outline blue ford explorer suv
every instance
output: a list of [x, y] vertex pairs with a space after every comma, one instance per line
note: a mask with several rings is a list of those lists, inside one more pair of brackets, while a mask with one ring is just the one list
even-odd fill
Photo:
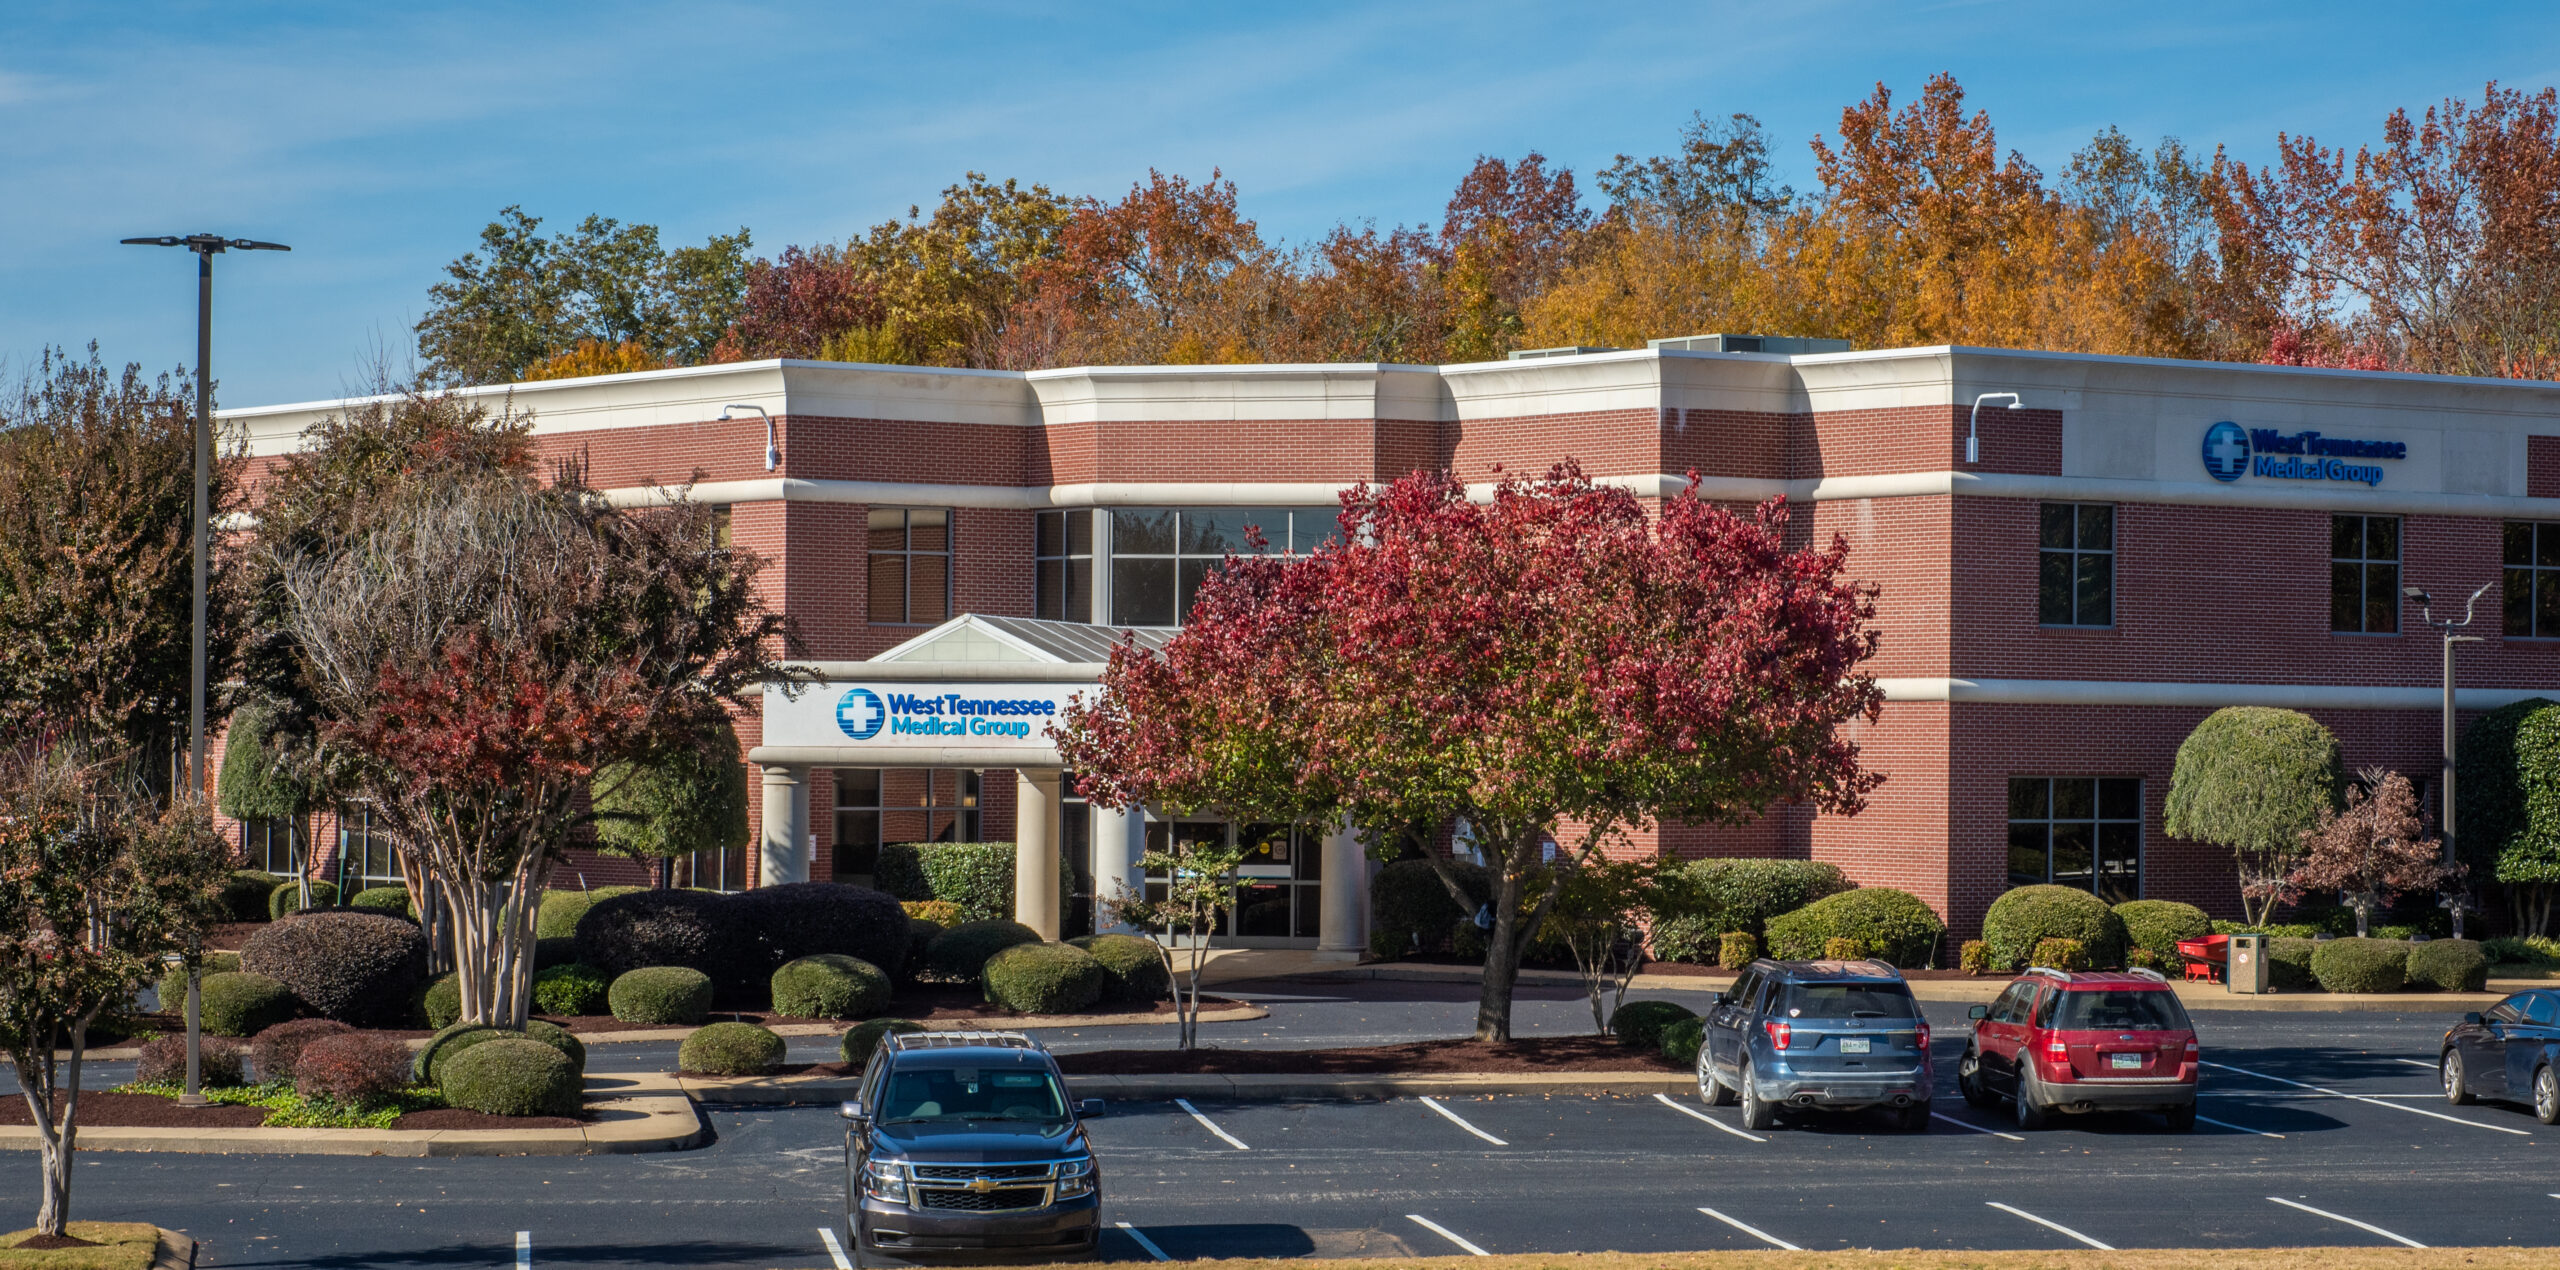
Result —
[[1784, 961], [1765, 959], [1754, 961], [1708, 1011], [1696, 1069], [1701, 1096], [1710, 1106], [1739, 1102], [1747, 1128], [1772, 1128], [1781, 1107], [1826, 1110], [1888, 1109], [1901, 1130], [1926, 1130], [1934, 1082], [1929, 1056], [1930, 1030], [1899, 971], [1879, 961]]
[[924, 1032], [886, 1036], [866, 1066], [857, 1097], [839, 1108], [847, 1124], [847, 1225], [857, 1263], [884, 1257], [909, 1260], [964, 1253], [1045, 1259], [1092, 1255], [1098, 1238], [1100, 1177], [1081, 1120], [1101, 1113], [1100, 1099], [1071, 1105], [1052, 1055], [1022, 1033]]

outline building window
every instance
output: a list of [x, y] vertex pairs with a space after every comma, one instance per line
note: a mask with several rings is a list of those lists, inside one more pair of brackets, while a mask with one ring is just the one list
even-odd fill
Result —
[[[881, 843], [974, 842], [981, 840], [980, 794], [981, 774], [974, 770], [932, 769], [880, 769], [876, 771], [880, 812], [878, 838]], [[840, 790], [847, 773], [839, 771]]]
[[298, 817], [248, 820], [241, 823], [243, 852], [248, 867], [279, 875], [296, 876], [302, 871], [308, 859], [308, 828], [305, 819]]
[[2111, 627], [2114, 559], [2113, 506], [2108, 504], [2040, 503], [2039, 580], [2039, 623], [2051, 626]]
[[2397, 633], [2401, 523], [2397, 517], [2334, 515], [2332, 533], [2332, 631], [2348, 633], [2389, 634]]
[[2009, 882], [2012, 887], [2053, 883], [2087, 889], [2113, 904], [2139, 898], [2142, 825], [2142, 780], [2133, 778], [2035, 777], [2011, 777], [2009, 784]]
[[[1338, 536], [1338, 508], [1221, 508], [1213, 509], [1115, 509], [1110, 547], [1113, 626], [1179, 626], [1204, 580], [1228, 554], [1288, 551], [1307, 552]], [[1264, 541], [1258, 549], [1248, 542], [1247, 528], [1259, 528]]]
[[670, 886], [728, 892], [742, 891], [747, 888], [746, 865], [746, 847], [735, 846], [709, 849], [680, 854], [670, 859]]
[[1093, 551], [1094, 510], [1086, 509], [1038, 512], [1035, 533], [1035, 617], [1080, 623], [1092, 621]]
[[947, 510], [874, 508], [869, 513], [869, 621], [876, 624], [931, 624], [946, 621], [950, 614], [951, 515]]
[[835, 769], [834, 836], [834, 880], [849, 883], [855, 876], [875, 874], [881, 838], [882, 784], [880, 769]]
[[357, 891], [368, 887], [395, 885], [402, 883], [397, 856], [387, 829], [377, 824], [369, 804], [347, 804], [338, 811], [338, 883], [342, 897], [350, 897]]
[[2503, 565], [2504, 635], [2514, 638], [2560, 638], [2560, 525], [2510, 521], [2503, 526]]

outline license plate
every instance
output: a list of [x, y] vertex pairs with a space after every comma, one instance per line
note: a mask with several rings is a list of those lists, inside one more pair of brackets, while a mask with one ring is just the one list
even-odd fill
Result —
[[1871, 1041], [1867, 1038], [1845, 1038], [1840, 1041], [1840, 1052], [1844, 1054], [1866, 1054], [1870, 1052]]
[[2143, 1065], [2143, 1055], [2136, 1053], [2117, 1053], [2110, 1056], [2111, 1069], [2122, 1070], [2140, 1070]]

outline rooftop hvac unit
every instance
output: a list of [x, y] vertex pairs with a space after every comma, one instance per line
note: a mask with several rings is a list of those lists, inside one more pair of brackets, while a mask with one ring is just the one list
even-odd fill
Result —
[[1602, 346], [1564, 346], [1548, 348], [1512, 350], [1508, 355], [1508, 360], [1531, 360], [1572, 356], [1584, 354], [1623, 351], [1614, 347]]
[[1704, 334], [1689, 336], [1648, 340], [1648, 348], [1658, 351], [1671, 351], [1792, 355], [1846, 352], [1851, 350], [1850, 342], [1844, 339], [1797, 337], [1777, 337], [1731, 334]]

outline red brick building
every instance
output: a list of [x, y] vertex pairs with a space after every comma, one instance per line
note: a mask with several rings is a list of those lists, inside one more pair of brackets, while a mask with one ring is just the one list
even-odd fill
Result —
[[[1277, 545], [1307, 545], [1327, 531], [1338, 490], [1430, 467], [1479, 482], [1573, 457], [1593, 476], [1659, 498], [1696, 479], [1717, 500], [1793, 499], [1804, 540], [1845, 535], [1852, 574], [1877, 584], [1885, 714], [1857, 738], [1886, 782], [1855, 818], [1782, 810], [1745, 829], [1661, 827], [1657, 842], [1677, 854], [1811, 857], [1926, 898], [1963, 934], [2007, 886], [2047, 879], [2236, 911], [2230, 861], [2218, 848], [2168, 839], [2160, 824], [2174, 747], [2211, 708], [2259, 703], [2306, 709], [2339, 733], [2350, 765], [2384, 764], [2435, 783], [2440, 647], [2400, 588], [2458, 598], [2491, 583], [2462, 662], [2461, 707], [2483, 710], [2560, 684], [2560, 385], [1948, 347], [1788, 356], [1655, 349], [1447, 366], [1100, 367], [1017, 373], [765, 361], [479, 390], [529, 412], [545, 449], [586, 459], [593, 483], [631, 501], [693, 479], [692, 498], [726, 505], [735, 542], [771, 557], [772, 601], [795, 617], [831, 685], [784, 737], [740, 721], [764, 788], [759, 850], [696, 864], [706, 882], [861, 875], [879, 842], [985, 839], [1065, 853], [1083, 894], [1123, 881], [1146, 834], [1225, 831], [1104, 815], [1062, 794], [1039, 736], [855, 733], [872, 722], [850, 690], [1004, 702], [1087, 684], [1111, 629], [1174, 625], [1189, 587], [1250, 521]], [[1342, 840], [1270, 831], [1244, 935], [1356, 948], [1363, 886], [1366, 871]], [[280, 454], [339, 402], [229, 412], [256, 457]], [[324, 870], [365, 843], [326, 816], [313, 828]], [[631, 864], [580, 859], [586, 881], [638, 879]]]

